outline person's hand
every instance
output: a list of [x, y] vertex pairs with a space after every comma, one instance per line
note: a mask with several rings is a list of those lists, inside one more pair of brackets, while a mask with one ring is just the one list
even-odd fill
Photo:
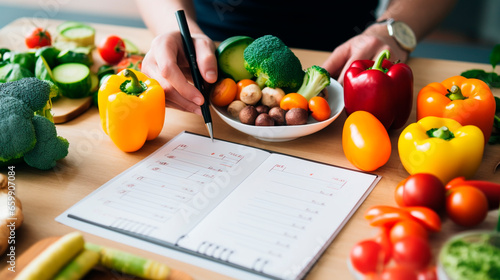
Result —
[[[187, 61], [180, 32], [172, 32], [157, 36], [153, 41], [150, 49], [143, 60], [142, 66], [142, 70], [145, 74], [159, 82], [165, 92], [166, 106], [181, 110], [195, 113], [201, 115], [201, 111], [200, 107], [204, 101], [203, 96], [192, 83], [192, 79], [188, 61]], [[209, 83], [214, 83], [217, 79], [217, 63], [215, 55], [215, 46], [212, 40], [205, 35], [201, 34], [192, 34], [194, 46], [195, 46], [198, 66], [201, 74], [204, 80]]]
[[374, 61], [380, 52], [387, 49], [390, 51], [390, 60], [393, 62], [397, 61], [404, 62], [408, 59], [408, 53], [399, 47], [393, 38], [388, 35], [386, 26], [382, 24], [374, 24], [369, 27], [362, 33], [352, 38], [336, 48], [327, 59], [324, 63], [322, 67], [329, 71], [332, 77], [336, 78], [339, 83], [343, 85], [343, 81], [345, 72], [355, 60], [368, 59]]

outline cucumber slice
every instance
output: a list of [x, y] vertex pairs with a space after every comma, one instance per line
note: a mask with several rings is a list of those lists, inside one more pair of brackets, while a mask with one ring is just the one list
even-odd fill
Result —
[[86, 25], [82, 25], [80, 26], [76, 26], [67, 28], [61, 31], [60, 36], [57, 38], [62, 41], [75, 43], [76, 46], [91, 46], [95, 45], [95, 30], [93, 27]]
[[81, 22], [73, 21], [66, 21], [57, 26], [56, 30], [58, 34], [59, 34], [63, 33], [61, 32], [69, 28], [72, 28], [82, 26], [86, 26], [86, 24]]
[[126, 53], [131, 54], [140, 54], [140, 51], [138, 47], [133, 43], [129, 40], [125, 38], [122, 38], [125, 44], [125, 49]]
[[93, 64], [93, 59], [91, 53], [90, 48], [86, 47], [77, 47], [79, 48], [67, 49], [66, 49], [60, 52], [57, 58], [57, 60], [58, 64], [71, 63], [81, 63], [90, 66]]
[[62, 95], [71, 98], [80, 98], [84, 97], [89, 96], [91, 85], [91, 72], [88, 66], [84, 64], [78, 63], [66, 63], [56, 66], [53, 70], [53, 76], [55, 81], [62, 91]]
[[43, 56], [39, 56], [36, 62], [35, 69], [35, 77], [41, 80], [48, 80], [54, 82], [52, 71], [49, 66], [44, 57]]
[[226, 76], [233, 78], [236, 82], [243, 79], [250, 79], [254, 76], [246, 70], [244, 66], [244, 60], [243, 53], [245, 49], [248, 45], [254, 41], [254, 39], [250, 37], [246, 36], [233, 36], [221, 42], [216, 51], [218, 62], [220, 72]]
[[90, 73], [90, 77], [91, 83], [90, 92], [93, 93], [99, 90], [99, 79], [96, 73], [92, 72]]

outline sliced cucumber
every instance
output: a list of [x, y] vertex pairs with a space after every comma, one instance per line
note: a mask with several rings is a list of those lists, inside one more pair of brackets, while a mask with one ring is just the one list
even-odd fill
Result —
[[91, 85], [91, 72], [88, 66], [84, 64], [78, 63], [65, 63], [57, 66], [52, 70], [55, 81], [62, 91], [62, 95], [71, 98], [80, 98], [84, 97], [89, 96]]
[[59, 33], [58, 40], [65, 42], [71, 42], [78, 46], [91, 46], [95, 45], [95, 30], [93, 27], [86, 25], [76, 25], [78, 26], [69, 27], [63, 30]]
[[99, 87], [99, 79], [96, 73], [92, 72], [90, 73], [90, 77], [91, 83], [90, 92], [93, 93], [97, 91], [98, 91]]
[[66, 21], [57, 26], [56, 30], [59, 35], [63, 31], [69, 28], [72, 28], [81, 26], [85, 26], [88, 25], [82, 22], [72, 21]]
[[35, 58], [39, 59], [38, 58], [38, 57], [43, 56], [48, 65], [48, 66], [52, 68], [56, 66], [57, 62], [57, 56], [59, 55], [60, 51], [60, 50], [53, 46], [45, 46], [36, 50], [35, 54]]
[[54, 78], [51, 69], [43, 56], [39, 56], [36, 61], [35, 70], [35, 77], [41, 80], [48, 80], [54, 82]]
[[254, 39], [250, 37], [246, 36], [233, 36], [221, 42], [217, 49], [216, 53], [220, 72], [226, 76], [230, 77], [237, 81], [244, 79], [250, 79], [254, 76], [246, 70], [244, 66], [244, 61], [243, 52], [248, 45], [254, 41]]
[[57, 60], [58, 64], [71, 63], [81, 63], [90, 66], [93, 64], [93, 60], [91, 52], [91, 48], [87, 47], [78, 47], [76, 48], [70, 49], [66, 49], [60, 52], [57, 58]]
[[133, 43], [129, 40], [125, 38], [122, 38], [125, 44], [125, 49], [126, 53], [131, 54], [140, 54], [140, 51], [138, 47]]

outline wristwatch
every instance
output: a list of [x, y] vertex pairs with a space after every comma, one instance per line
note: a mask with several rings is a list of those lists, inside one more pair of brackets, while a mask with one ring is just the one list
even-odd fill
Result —
[[376, 23], [386, 23], [389, 35], [394, 38], [400, 47], [409, 52], [411, 52], [416, 48], [417, 42], [415, 34], [411, 28], [405, 23], [401, 21], [394, 20], [393, 18], [389, 18]]

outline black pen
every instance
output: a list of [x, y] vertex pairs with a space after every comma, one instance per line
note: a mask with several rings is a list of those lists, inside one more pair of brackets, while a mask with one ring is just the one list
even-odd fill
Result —
[[210, 111], [208, 104], [208, 95], [205, 91], [202, 77], [199, 70], [196, 60], [196, 54], [192, 39], [187, 22], [184, 11], [179, 9], [176, 13], [176, 15], [181, 35], [183, 42], [184, 49], [191, 71], [195, 87], [203, 94], [204, 98], [204, 102], [201, 106], [201, 111], [211, 139], [213, 142], [213, 132], [211, 116]]

